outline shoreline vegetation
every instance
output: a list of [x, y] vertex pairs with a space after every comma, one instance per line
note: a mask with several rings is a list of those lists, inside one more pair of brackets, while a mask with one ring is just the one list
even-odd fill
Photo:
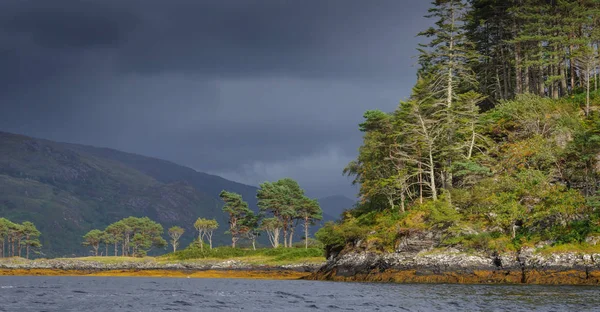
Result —
[[270, 249], [247, 250], [239, 249], [232, 252], [229, 248], [214, 248], [212, 254], [205, 254], [204, 258], [182, 259], [186, 256], [172, 254], [156, 257], [120, 257], [109, 256], [70, 258], [42, 259], [29, 260], [17, 257], [0, 259], [0, 276], [6, 275], [23, 276], [102, 276], [157, 277], [209, 278], [240, 278], [263, 279], [298, 279], [306, 277], [317, 270], [325, 264], [325, 259], [322, 255], [322, 250], [317, 248], [305, 249], [295, 248], [274, 250]]
[[325, 280], [455, 283], [510, 283], [600, 285], [600, 91], [598, 82], [600, 78], [600, 4], [596, 1], [478, 1], [433, 1], [426, 17], [432, 18], [432, 26], [418, 34], [424, 41], [418, 48], [419, 69], [411, 95], [392, 112], [368, 110], [359, 128], [364, 137], [356, 158], [343, 171], [359, 186], [360, 204], [343, 214], [341, 221], [328, 223], [314, 235], [325, 247], [329, 263], [311, 278]]

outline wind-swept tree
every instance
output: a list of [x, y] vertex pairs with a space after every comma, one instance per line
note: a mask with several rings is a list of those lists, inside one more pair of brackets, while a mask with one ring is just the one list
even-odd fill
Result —
[[252, 211], [248, 208], [248, 204], [243, 200], [241, 195], [236, 193], [230, 192], [223, 190], [219, 196], [225, 203], [223, 210], [229, 217], [229, 229], [228, 233], [232, 235], [232, 247], [235, 248], [237, 242], [240, 238], [248, 229], [244, 224], [249, 215], [252, 215]]
[[176, 226], [174, 226], [170, 228], [169, 227], [168, 234], [171, 239], [171, 244], [173, 248], [173, 252], [176, 252], [177, 248], [179, 244], [179, 240], [184, 233], [185, 230], [183, 228]]
[[247, 216], [244, 221], [242, 226], [244, 227], [243, 233], [245, 238], [251, 241], [252, 246], [254, 251], [256, 248], [256, 240], [260, 235], [260, 230], [259, 225], [261, 216], [255, 214], [251, 211]]
[[258, 205], [263, 213], [269, 213], [279, 220], [281, 225], [281, 229], [283, 233], [284, 247], [291, 247], [292, 245], [295, 227], [300, 219], [297, 210], [304, 196], [304, 192], [300, 187], [297, 182], [289, 178], [285, 178], [274, 182], [266, 182], [261, 184], [257, 193]]
[[24, 239], [23, 243], [26, 248], [26, 258], [29, 259], [30, 255], [31, 248], [40, 248], [41, 244], [39, 240], [41, 233], [32, 222], [26, 221], [22, 223]]
[[279, 238], [281, 231], [282, 224], [280, 220], [275, 217], [267, 218], [262, 220], [260, 227], [260, 229], [266, 232], [270, 242], [273, 248], [278, 248], [280, 243], [279, 242]]
[[322, 219], [322, 211], [317, 200], [312, 199], [304, 197], [300, 203], [297, 210], [298, 214], [303, 220], [304, 232], [305, 248], [308, 249], [309, 229], [309, 225], [314, 225], [316, 221]]
[[94, 256], [98, 256], [98, 252], [100, 245], [102, 241], [103, 232], [99, 230], [95, 229], [93, 229], [83, 236], [84, 241], [83, 244], [84, 246], [88, 246], [92, 247], [94, 254]]
[[0, 241], [2, 250], [1, 253], [2, 258], [3, 258], [10, 253], [8, 251], [5, 255], [5, 244], [7, 243], [7, 239], [9, 236], [9, 231], [10, 223], [13, 223], [8, 220], [4, 218], [0, 218]]
[[[114, 244], [115, 252], [115, 257], [118, 253], [118, 243], [121, 242], [122, 256], [145, 256], [153, 247], [157, 247], [161, 248], [167, 246], [167, 242], [161, 237], [164, 232], [163, 226], [146, 217], [139, 218], [135, 217], [128, 217], [112, 224], [107, 227], [105, 231], [107, 235], [102, 235], [100, 239], [107, 244]], [[84, 245], [94, 246], [85, 240]], [[102, 233], [102, 231], [96, 230]]]
[[[123, 242], [125, 229], [125, 225], [123, 223], [117, 222], [112, 224], [111, 224], [106, 228], [104, 232], [112, 236], [112, 242], [114, 245], [114, 256], [118, 256], [118, 247], [119, 243]], [[123, 256], [125, 255], [124, 253]]]
[[195, 229], [198, 231], [198, 242], [202, 251], [203, 249], [203, 242], [206, 237], [209, 243], [209, 247], [211, 250], [213, 246], [212, 243], [212, 239], [214, 231], [220, 226], [217, 221], [213, 219], [198, 218], [194, 224]]

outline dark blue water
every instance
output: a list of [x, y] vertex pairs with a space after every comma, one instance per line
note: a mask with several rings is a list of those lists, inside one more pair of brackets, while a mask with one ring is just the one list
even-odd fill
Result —
[[342, 283], [303, 281], [274, 281], [227, 279], [187, 279], [108, 277], [0, 277], [0, 311], [200, 311], [561, 311], [600, 311], [600, 288], [588, 287], [446, 285], [415, 285]]

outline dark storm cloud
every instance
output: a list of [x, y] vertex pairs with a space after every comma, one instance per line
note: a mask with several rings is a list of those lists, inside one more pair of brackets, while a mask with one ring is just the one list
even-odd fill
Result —
[[73, 1], [61, 0], [43, 1], [5, 0], [0, 4], [0, 129], [57, 140], [105, 146], [167, 159], [202, 170], [251, 183], [288, 176], [299, 179], [313, 194], [326, 195], [336, 192], [352, 193], [347, 180], [341, 176], [341, 169], [356, 153], [360, 140], [356, 125], [367, 108], [393, 109], [400, 99], [407, 96], [414, 79], [415, 34], [428, 24], [421, 18], [427, 7], [426, 1], [379, 0], [375, 1], [350, 0], [162, 1], [135, 0]]
[[124, 11], [115, 4], [119, 2], [81, 1], [62, 0], [54, 1], [9, 1], [5, 3], [1, 14], [2, 20], [0, 24], [5, 31], [10, 32], [25, 33], [31, 35], [31, 39], [41, 47], [60, 48], [89, 48], [99, 46], [106, 46], [117, 45], [125, 39], [127, 33], [131, 31], [136, 22], [136, 16], [128, 10]]

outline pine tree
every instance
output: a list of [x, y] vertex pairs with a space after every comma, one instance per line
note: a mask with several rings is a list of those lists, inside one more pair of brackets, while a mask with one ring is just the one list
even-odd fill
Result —
[[232, 235], [232, 248], [235, 248], [237, 242], [247, 229], [244, 225], [245, 219], [254, 214], [252, 212], [248, 207], [248, 203], [243, 200], [241, 195], [236, 193], [230, 192], [223, 190], [219, 196], [225, 204], [222, 210], [229, 215], [229, 229], [228, 233]]

